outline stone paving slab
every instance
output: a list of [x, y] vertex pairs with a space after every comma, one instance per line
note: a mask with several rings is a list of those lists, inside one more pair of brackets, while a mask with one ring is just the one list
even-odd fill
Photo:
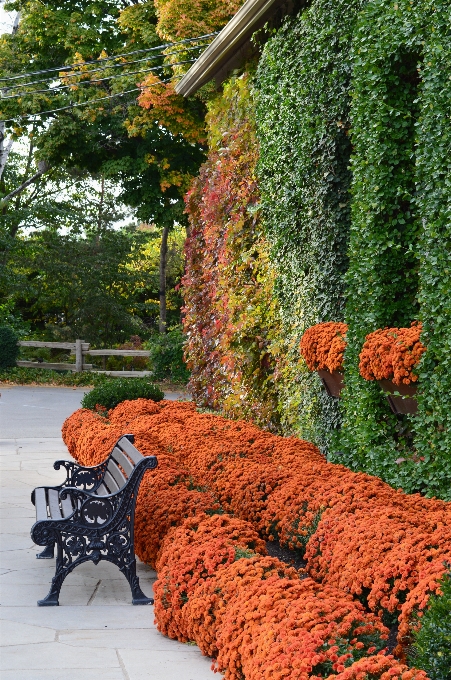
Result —
[[[62, 587], [59, 607], [38, 608], [36, 602], [47, 594], [54, 571], [54, 560], [36, 560], [36, 555], [42, 548], [33, 544], [29, 532], [35, 517], [29, 494], [37, 484], [59, 484], [65, 473], [51, 469], [55, 459], [70, 458], [59, 434], [63, 419], [77, 408], [84, 390], [57, 388], [58, 400], [52, 396], [50, 388], [13, 388], [6, 390], [1, 387], [0, 435], [7, 434], [0, 442], [0, 637], [1, 641], [0, 680], [109, 680], [211, 680], [215, 677], [210, 669], [211, 660], [202, 656], [197, 647], [170, 640], [156, 631], [152, 606], [132, 606], [128, 584], [114, 565], [103, 562], [96, 566], [91, 563], [83, 564], [68, 577]], [[146, 565], [139, 563], [138, 573], [143, 591], [150, 596], [156, 573]], [[35, 437], [31, 436], [36, 419], [30, 423], [30, 408], [20, 408], [21, 402], [35, 406], [34, 412], [40, 412], [38, 430]], [[9, 419], [13, 410], [16, 431], [25, 435], [14, 438]], [[49, 393], [51, 406], [39, 408], [44, 402]]]

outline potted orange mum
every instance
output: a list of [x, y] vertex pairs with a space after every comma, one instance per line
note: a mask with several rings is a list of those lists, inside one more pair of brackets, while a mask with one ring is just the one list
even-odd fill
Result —
[[312, 326], [305, 331], [300, 343], [300, 351], [310, 370], [317, 372], [329, 396], [339, 397], [343, 386], [343, 355], [346, 345], [345, 339], [347, 330], [347, 324], [339, 322], [326, 322]]
[[421, 322], [413, 322], [410, 328], [388, 328], [380, 329], [367, 335], [360, 356], [359, 370], [362, 377], [369, 381], [376, 380], [385, 392], [392, 411], [396, 414], [412, 414], [417, 412], [417, 402], [415, 397], [417, 390], [418, 376], [413, 372], [426, 348], [420, 341], [422, 326]]

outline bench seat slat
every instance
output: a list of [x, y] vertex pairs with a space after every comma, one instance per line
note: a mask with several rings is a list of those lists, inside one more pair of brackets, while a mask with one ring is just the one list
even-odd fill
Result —
[[73, 513], [74, 509], [71, 499], [70, 495], [64, 499], [65, 500], [61, 499], [62, 513], [64, 518], [68, 517], [69, 516]]
[[61, 510], [59, 504], [59, 498], [58, 491], [54, 489], [48, 489], [48, 501], [50, 513], [51, 518], [55, 520], [62, 519]]
[[107, 467], [108, 472], [109, 472], [118, 484], [119, 488], [123, 488], [126, 484], [127, 480], [119, 468], [116, 464], [113, 459], [110, 458]]
[[117, 447], [115, 447], [112, 453], [112, 457], [115, 461], [124, 471], [127, 476], [130, 476], [134, 469], [134, 467], [127, 456]]
[[115, 493], [120, 490], [118, 489], [120, 488], [116, 481], [109, 472], [108, 469], [105, 473], [104, 478], [104, 483], [108, 489], [109, 489], [111, 494]]
[[144, 458], [141, 454], [129, 440], [124, 437], [119, 441], [118, 445], [133, 461], [136, 465]]
[[36, 514], [37, 520], [47, 520], [47, 505], [45, 492], [45, 488], [35, 488], [35, 502]]
[[103, 483], [99, 485], [99, 486], [95, 493], [100, 496], [106, 496], [110, 494]]

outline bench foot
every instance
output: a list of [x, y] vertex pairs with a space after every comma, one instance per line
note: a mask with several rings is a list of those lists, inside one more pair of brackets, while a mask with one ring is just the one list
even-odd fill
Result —
[[37, 605], [41, 607], [46, 606], [59, 606], [59, 602], [58, 595], [56, 595], [50, 591], [50, 593], [44, 599], [37, 601]]
[[145, 605], [149, 604], [153, 605], [155, 603], [154, 602], [153, 598], [150, 598], [146, 597], [143, 593], [142, 597], [137, 598], [133, 598], [132, 603], [134, 605]]
[[46, 547], [42, 552], [37, 554], [36, 557], [38, 559], [53, 559], [54, 557], [54, 544], [53, 544], [46, 546]]

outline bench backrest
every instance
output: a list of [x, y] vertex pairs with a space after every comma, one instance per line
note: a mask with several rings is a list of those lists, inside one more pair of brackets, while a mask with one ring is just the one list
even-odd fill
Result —
[[125, 486], [136, 465], [144, 458], [138, 450], [134, 446], [129, 439], [129, 435], [124, 435], [116, 444], [109, 458], [103, 480], [95, 494], [102, 496], [116, 493]]

